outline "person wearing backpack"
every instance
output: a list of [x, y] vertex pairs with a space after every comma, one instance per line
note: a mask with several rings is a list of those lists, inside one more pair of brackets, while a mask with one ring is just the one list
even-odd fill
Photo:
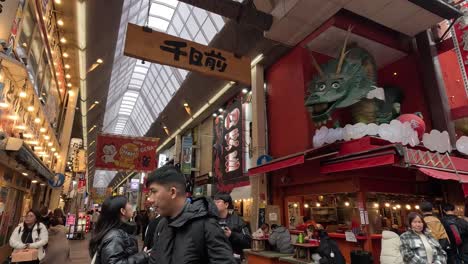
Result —
[[468, 263], [468, 223], [465, 219], [457, 217], [455, 214], [455, 209], [454, 205], [450, 204], [444, 204], [443, 209], [445, 216], [442, 220], [450, 241], [451, 249], [447, 251], [448, 257], [448, 264], [453, 264]]
[[25, 262], [21, 262], [21, 264], [38, 264], [45, 256], [45, 252], [44, 247], [48, 242], [48, 232], [46, 226], [40, 222], [40, 212], [30, 209], [24, 218], [24, 222], [19, 224], [14, 230], [11, 235], [9, 242], [10, 246], [15, 250], [28, 249], [36, 249], [37, 251], [38, 258], [39, 259]]
[[438, 218], [432, 214], [433, 206], [430, 202], [425, 201], [420, 204], [420, 208], [423, 214], [424, 220], [426, 223], [430, 231], [432, 236], [438, 241], [443, 250], [447, 252], [450, 248], [450, 244], [446, 230], [443, 225], [439, 218]]

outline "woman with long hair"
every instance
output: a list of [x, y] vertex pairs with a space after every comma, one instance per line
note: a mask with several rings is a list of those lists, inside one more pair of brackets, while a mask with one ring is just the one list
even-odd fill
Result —
[[146, 264], [148, 256], [146, 252], [142, 252], [138, 253], [138, 245], [136, 240], [133, 236], [132, 227], [129, 228], [128, 220], [132, 217], [133, 213], [132, 207], [128, 202], [126, 197], [122, 196], [114, 196], [106, 199], [102, 205], [101, 214], [89, 244], [89, 252], [94, 261], [94, 264], [114, 264], [121, 263]]
[[59, 215], [53, 217], [50, 221], [50, 227], [48, 231], [49, 239], [47, 249], [47, 253], [44, 259], [41, 260], [41, 264], [45, 264], [66, 263], [70, 261], [70, 246], [68, 240], [66, 236], [67, 230], [64, 225], [63, 218]]
[[37, 249], [38, 253], [38, 259], [26, 262], [20, 262], [23, 264], [38, 264], [45, 256], [45, 251], [43, 247], [48, 243], [48, 231], [46, 227], [41, 221], [41, 215], [38, 211], [30, 209], [24, 218], [24, 222], [19, 224], [14, 230], [11, 235], [9, 243], [12, 248], [17, 250], [24, 249]]
[[408, 224], [409, 230], [400, 236], [401, 244], [400, 249], [403, 260], [404, 263], [419, 264], [443, 264], [447, 263], [447, 257], [445, 252], [442, 248], [439, 243], [431, 234], [423, 218], [419, 213], [411, 212], [408, 216]]

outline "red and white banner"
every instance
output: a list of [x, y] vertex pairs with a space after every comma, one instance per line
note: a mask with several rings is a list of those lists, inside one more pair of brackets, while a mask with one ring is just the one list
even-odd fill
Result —
[[96, 162], [96, 169], [123, 171], [142, 172], [150, 172], [156, 169], [157, 162], [156, 153], [159, 141], [159, 138], [139, 138], [122, 136], [105, 134], [100, 134], [97, 139]]
[[460, 66], [462, 74], [462, 77], [465, 89], [468, 95], [468, 77], [467, 79], [468, 73], [468, 1], [462, 5], [461, 10], [464, 15], [458, 19], [451, 29], [452, 36], [454, 44], [455, 51], [457, 55], [458, 62]]

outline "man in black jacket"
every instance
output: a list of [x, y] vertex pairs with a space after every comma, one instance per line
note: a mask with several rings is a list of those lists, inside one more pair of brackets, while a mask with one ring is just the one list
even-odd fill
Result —
[[231, 247], [222, 229], [219, 225], [217, 221], [218, 216], [216, 207], [211, 200], [204, 198], [196, 199], [189, 203], [187, 202], [185, 192], [185, 177], [178, 169], [172, 165], [166, 165], [155, 171], [150, 174], [147, 181], [147, 186], [150, 190], [150, 198], [156, 211], [161, 215], [161, 219], [156, 230], [153, 245], [150, 254], [149, 264], [202, 264], [206, 263], [227, 264], [235, 264]]
[[234, 212], [229, 214], [229, 209], [232, 209], [233, 207], [232, 199], [230, 195], [226, 193], [219, 193], [215, 195], [214, 200], [219, 212], [219, 224], [223, 227], [226, 237], [228, 237], [233, 249], [235, 256], [239, 263], [242, 257], [243, 259], [243, 249], [251, 248], [251, 235], [248, 227], [243, 220]]
[[[448, 259], [447, 263], [452, 264], [467, 263], [468, 259], [468, 222], [463, 218], [459, 218], [455, 213], [455, 206], [451, 204], [444, 204], [443, 209], [445, 216], [441, 219], [450, 240], [450, 250], [447, 251]], [[457, 245], [457, 241], [461, 242], [461, 244]], [[460, 261], [463, 260], [463, 262]]]

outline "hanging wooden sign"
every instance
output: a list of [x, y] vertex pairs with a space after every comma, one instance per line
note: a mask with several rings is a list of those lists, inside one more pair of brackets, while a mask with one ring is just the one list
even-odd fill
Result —
[[147, 61], [171, 66], [197, 72], [224, 79], [239, 82], [249, 86], [251, 85], [251, 72], [250, 59], [246, 57], [237, 57], [232, 53], [200, 44], [174, 36], [155, 31], [145, 31], [143, 27], [133, 24], [128, 24], [124, 51], [124, 55]]

